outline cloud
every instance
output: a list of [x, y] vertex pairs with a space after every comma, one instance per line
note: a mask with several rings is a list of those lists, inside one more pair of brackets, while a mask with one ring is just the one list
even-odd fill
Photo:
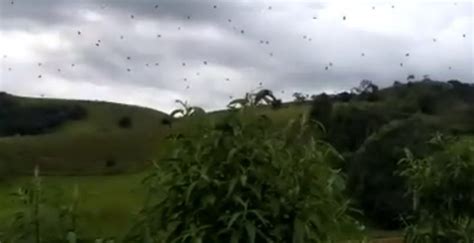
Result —
[[208, 109], [223, 108], [231, 96], [236, 97], [259, 87], [259, 82], [288, 101], [293, 92], [300, 91], [307, 93], [334, 92], [350, 89], [363, 79], [370, 79], [382, 86], [390, 85], [394, 80], [404, 80], [408, 74], [422, 75], [428, 74], [436, 80], [459, 79], [465, 82], [473, 82], [473, 54], [472, 37], [473, 21], [472, 2], [461, 2], [454, 4], [449, 2], [401, 1], [394, 6], [386, 1], [365, 2], [343, 1], [318, 2], [300, 1], [213, 1], [181, 0], [101, 1], [83, 0], [73, 1], [45, 0], [39, 4], [33, 0], [13, 0], [0, 2], [0, 36], [1, 58], [0, 89], [17, 94], [53, 97], [106, 100], [147, 106], [166, 111], [173, 109], [175, 99], [184, 99]]

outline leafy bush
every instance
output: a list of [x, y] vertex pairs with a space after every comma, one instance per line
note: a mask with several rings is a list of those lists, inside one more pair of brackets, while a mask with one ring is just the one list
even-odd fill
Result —
[[427, 114], [431, 115], [435, 113], [436, 109], [436, 104], [437, 98], [433, 95], [424, 95], [418, 98], [418, 105], [421, 112]]
[[118, 122], [118, 125], [120, 128], [127, 129], [131, 128], [133, 124], [132, 121], [132, 119], [128, 116], [123, 116], [125, 117], [121, 117]]
[[402, 217], [410, 213], [411, 208], [410, 200], [405, 194], [405, 180], [400, 176], [395, 173], [397, 169], [397, 163], [404, 155], [404, 148], [409, 148], [416, 154], [421, 156], [429, 153], [430, 149], [426, 142], [432, 135], [436, 131], [435, 127], [418, 118], [412, 118], [410, 119], [391, 122], [382, 128], [377, 133], [370, 137], [354, 155], [349, 164], [348, 171], [348, 185], [349, 191], [365, 214], [373, 223], [387, 229], [395, 229], [403, 227]]
[[312, 103], [310, 111], [310, 115], [311, 119], [317, 120], [327, 127], [329, 125], [333, 107], [333, 104], [330, 97], [324, 93], [322, 94], [314, 97]]
[[409, 227], [406, 234], [406, 242], [419, 242], [423, 240], [427, 242], [472, 242], [474, 238], [474, 228], [472, 224], [474, 216], [474, 139], [462, 139], [453, 142], [440, 136], [436, 136], [431, 143], [438, 147], [438, 151], [426, 157], [417, 160], [410, 150], [406, 150], [406, 157], [400, 161], [400, 169], [399, 174], [407, 179], [408, 191], [413, 197], [413, 210], [415, 211], [416, 225]]
[[[365, 140], [382, 126], [389, 121], [388, 113], [384, 113], [370, 108], [361, 108], [354, 106], [341, 106], [331, 112], [330, 122], [326, 124], [328, 132], [328, 141], [340, 151], [349, 151], [354, 152], [363, 144]], [[313, 118], [318, 120], [318, 116]]]
[[142, 217], [131, 232], [127, 240], [148, 240], [147, 242], [319, 242], [350, 239], [359, 232], [358, 223], [347, 215], [351, 210], [349, 202], [343, 195], [344, 185], [344, 177], [339, 171], [332, 168], [332, 163], [341, 158], [331, 146], [314, 138], [311, 131], [312, 127], [304, 120], [293, 121], [283, 130], [272, 130], [271, 121], [264, 116], [257, 117], [244, 109], [245, 120], [233, 113], [213, 125], [209, 124], [184, 137], [174, 140], [175, 145], [168, 158], [156, 164], [156, 170], [145, 181], [150, 190], [148, 202], [142, 212]]

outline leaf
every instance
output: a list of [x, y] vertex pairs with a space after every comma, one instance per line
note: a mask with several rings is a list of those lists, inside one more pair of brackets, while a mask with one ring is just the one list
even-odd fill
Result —
[[231, 194], [232, 194], [234, 190], [236, 185], [237, 185], [238, 180], [235, 178], [234, 178], [230, 181], [228, 190], [226, 196], [227, 199]]
[[249, 222], [248, 221], [245, 225], [246, 230], [248, 235], [249, 241], [247, 242], [254, 243], [255, 243], [256, 233], [256, 229], [255, 225]]
[[239, 105], [243, 107], [247, 105], [248, 103], [249, 102], [245, 99], [236, 99], [229, 102], [228, 107], [230, 108], [234, 108]]
[[196, 181], [194, 182], [186, 189], [185, 196], [185, 203], [188, 204], [193, 190], [195, 186], [196, 186], [198, 182]]
[[192, 108], [191, 106], [191, 115], [195, 116], [202, 115], [206, 114], [205, 110], [202, 108], [197, 106], [193, 106]]
[[304, 243], [304, 226], [303, 222], [300, 219], [296, 218], [295, 218], [293, 226], [293, 236], [292, 243]]
[[268, 224], [268, 220], [267, 220], [262, 216], [258, 210], [249, 210], [249, 213], [253, 213], [260, 221], [261, 223], [265, 225]]
[[233, 231], [231, 237], [230, 243], [239, 243], [240, 237], [239, 233], [237, 231]]
[[240, 217], [242, 213], [238, 212], [239, 213], [234, 213], [231, 218], [227, 225], [227, 229], [230, 229], [233, 225], [236, 220]]
[[185, 113], [186, 112], [182, 109], [175, 109], [177, 110], [173, 110], [170, 114], [170, 116], [174, 118], [178, 115], [184, 115]]

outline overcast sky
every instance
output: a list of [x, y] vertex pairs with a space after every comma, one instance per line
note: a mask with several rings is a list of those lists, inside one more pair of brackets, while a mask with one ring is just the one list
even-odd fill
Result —
[[315, 93], [347, 90], [355, 86], [363, 79], [368, 79], [382, 87], [390, 85], [396, 80], [404, 81], [409, 73], [420, 77], [426, 73], [436, 80], [458, 79], [464, 82], [474, 82], [473, 63], [473, 1], [339, 1], [181, 0], [0, 0], [0, 90], [19, 95], [82, 99], [103, 100], [140, 105], [168, 111], [175, 107], [174, 99], [181, 99], [208, 109], [224, 108], [230, 98], [242, 96], [247, 92], [262, 87], [271, 89], [278, 97], [289, 100], [293, 92]]

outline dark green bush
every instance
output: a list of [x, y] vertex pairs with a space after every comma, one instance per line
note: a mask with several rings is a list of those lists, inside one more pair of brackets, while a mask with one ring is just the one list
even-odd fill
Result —
[[322, 94], [314, 97], [314, 98], [311, 105], [310, 114], [309, 114], [311, 119], [321, 122], [326, 128], [329, 125], [333, 107], [333, 104], [330, 97], [324, 93]]
[[131, 128], [133, 126], [132, 119], [128, 116], [123, 116], [125, 117], [121, 117], [118, 122], [118, 125], [120, 128], [127, 129]]
[[406, 235], [407, 242], [420, 242], [424, 239], [428, 239], [428, 242], [472, 242], [474, 238], [474, 228], [472, 224], [474, 216], [474, 140], [465, 138], [452, 140], [439, 135], [430, 142], [437, 147], [437, 151], [425, 157], [417, 158], [407, 149], [405, 159], [400, 161], [400, 169], [399, 174], [407, 179], [408, 193], [413, 197], [413, 207], [416, 224], [408, 228]]
[[378, 132], [369, 138], [355, 154], [349, 163], [348, 172], [348, 190], [357, 201], [359, 206], [364, 212], [367, 218], [378, 225], [388, 229], [402, 228], [402, 217], [410, 213], [411, 207], [410, 201], [405, 194], [405, 180], [400, 176], [395, 173], [397, 169], [397, 163], [404, 155], [404, 149], [409, 148], [418, 155], [423, 155], [429, 153], [429, 147], [426, 142], [437, 129], [421, 119], [415, 118], [405, 120], [392, 122], [384, 127]]
[[326, 125], [328, 141], [340, 151], [348, 151], [353, 152], [357, 150], [371, 134], [378, 130], [383, 125], [390, 121], [387, 113], [381, 112], [375, 109], [367, 108], [359, 108], [354, 105], [349, 105], [345, 106], [341, 106], [331, 112], [330, 122]]

